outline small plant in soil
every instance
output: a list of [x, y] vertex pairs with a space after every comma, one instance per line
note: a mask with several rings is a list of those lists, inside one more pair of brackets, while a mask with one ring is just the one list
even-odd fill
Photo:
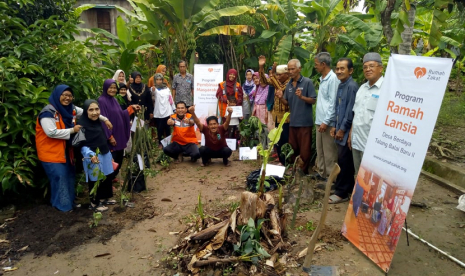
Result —
[[260, 144], [260, 137], [263, 130], [266, 126], [262, 123], [261, 122], [259, 118], [254, 116], [251, 116], [248, 120], [244, 120], [240, 123], [239, 127], [240, 131], [240, 146], [252, 148]]
[[90, 228], [95, 227], [97, 227], [99, 223], [103, 216], [101, 212], [94, 212], [93, 215], [93, 220], [91, 224], [90, 223]]
[[235, 244], [234, 247], [235, 252], [237, 252], [243, 257], [248, 257], [255, 265], [259, 260], [259, 259], [271, 257], [263, 248], [260, 244], [260, 232], [263, 222], [267, 220], [263, 219], [259, 219], [257, 222], [257, 226], [255, 226], [255, 222], [251, 217], [246, 225], [237, 226], [241, 233], [239, 243]]

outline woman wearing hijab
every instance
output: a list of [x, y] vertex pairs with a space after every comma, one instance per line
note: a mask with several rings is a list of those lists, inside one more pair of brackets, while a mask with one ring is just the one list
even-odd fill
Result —
[[144, 116], [144, 120], [148, 121], [153, 118], [153, 103], [150, 89], [146, 85], [142, 83], [142, 75], [138, 72], [133, 72], [131, 75], [134, 80], [134, 82], [129, 86], [129, 90], [132, 96], [131, 99], [131, 104], [136, 105], [145, 106], [146, 110]]
[[[218, 117], [222, 118], [222, 122], [226, 121], [225, 120], [225, 113], [228, 106], [243, 106], [243, 91], [240, 83], [236, 82], [237, 78], [237, 71], [234, 69], [230, 69], [227, 73], [227, 80], [219, 84], [219, 87], [217, 91], [216, 96], [218, 100]], [[238, 139], [238, 134], [237, 127], [239, 124], [239, 118], [232, 118], [229, 125], [228, 132], [228, 138], [233, 138]]]
[[123, 102], [122, 103], [119, 99], [118, 101], [120, 105], [122, 110], [124, 110], [128, 108], [130, 100], [128, 98], [128, 94], [127, 87], [125, 83], [119, 83], [118, 88], [118, 93], [120, 97], [121, 97]]
[[[150, 77], [148, 81], [148, 87], [151, 88], [155, 86], [154, 78], [155, 74], [159, 73], [163, 75], [163, 78], [166, 74], [167, 69], [165, 65], [159, 65], [157, 68], [155, 73], [154, 76]], [[163, 79], [163, 81], [168, 88], [171, 88], [170, 84], [167, 79]]]
[[159, 145], [161, 145], [161, 140], [171, 134], [171, 128], [167, 123], [170, 116], [176, 108], [173, 100], [171, 92], [164, 81], [163, 75], [161, 73], [157, 73], [154, 77], [155, 81], [155, 88], [151, 88], [155, 95], [155, 106], [153, 112], [157, 130], [158, 138]]
[[256, 86], [253, 80], [254, 70], [250, 69], [247, 69], [245, 74], [246, 80], [243, 85], [242, 87], [245, 95], [243, 96], [247, 95], [251, 104], [253, 104], [253, 98], [251, 94], [255, 91], [256, 87]]
[[[37, 119], [36, 128], [36, 144], [38, 156], [50, 182], [51, 200], [51, 205], [57, 209], [64, 212], [73, 210], [75, 195], [75, 178], [74, 155], [73, 149], [71, 143], [72, 136], [81, 129], [81, 125], [75, 125], [75, 118], [79, 118], [83, 113], [82, 109], [73, 105], [72, 102], [74, 98], [72, 89], [68, 86], [63, 84], [57, 86], [49, 97], [49, 104], [42, 109]], [[99, 120], [105, 122], [107, 128], [112, 128], [112, 125], [106, 117], [99, 116]]]
[[[100, 109], [97, 100], [85, 100], [83, 108], [83, 114], [78, 122], [85, 131], [86, 140], [82, 144], [81, 153], [83, 157], [83, 165], [86, 176], [86, 182], [88, 182], [89, 188], [89, 194], [91, 203], [89, 208], [95, 212], [102, 212], [108, 210], [108, 207], [104, 206], [105, 204], [111, 205], [116, 204], [115, 200], [110, 199], [113, 195], [112, 184], [110, 175], [114, 172], [112, 162], [112, 156], [110, 152], [104, 130], [101, 124], [98, 120], [100, 113]], [[90, 194], [99, 178], [100, 173], [105, 174], [105, 179], [100, 181], [94, 195]]]
[[115, 162], [118, 163], [118, 167], [110, 177], [111, 181], [116, 177], [122, 164], [125, 149], [130, 136], [130, 115], [141, 108], [137, 105], [129, 105], [126, 110], [122, 110], [119, 104], [115, 98], [117, 91], [116, 82], [110, 78], [104, 81], [102, 95], [98, 98], [98, 102], [101, 114], [109, 118], [109, 120], [113, 122], [113, 130], [104, 129], [106, 139], [109, 145], [108, 146]]
[[[258, 117], [263, 124], [267, 124], [267, 109], [266, 102], [268, 95], [269, 85], [260, 81], [260, 77], [258, 72], [255, 72], [253, 78], [254, 76], [254, 80], [258, 80], [259, 82], [260, 83], [256, 86], [256, 90], [253, 92], [254, 102], [254, 106], [252, 116], [254, 116]], [[265, 74], [266, 78], [268, 78], [268, 74]]]
[[[119, 84], [123, 83], [126, 87], [126, 76], [124, 71], [120, 69], [118, 69], [115, 73], [112, 79], [115, 80], [116, 83]], [[127, 98], [130, 102], [131, 98], [131, 93], [127, 92]]]

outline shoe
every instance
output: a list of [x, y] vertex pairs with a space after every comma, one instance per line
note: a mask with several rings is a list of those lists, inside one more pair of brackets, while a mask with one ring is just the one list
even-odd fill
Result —
[[118, 202], [116, 200], [112, 199], [106, 199], [100, 202], [104, 205], [114, 205]]
[[89, 206], [89, 210], [93, 210], [95, 212], [103, 212], [108, 210], [108, 207], [104, 206], [101, 202], [99, 205], [95, 205], [91, 203]]

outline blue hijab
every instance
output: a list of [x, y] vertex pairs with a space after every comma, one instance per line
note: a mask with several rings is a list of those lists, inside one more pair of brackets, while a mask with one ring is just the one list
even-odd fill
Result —
[[[73, 122], [73, 114], [74, 106], [72, 103], [67, 106], [62, 105], [60, 102], [60, 98], [64, 91], [67, 90], [71, 92], [74, 95], [71, 89], [68, 85], [63, 84], [59, 84], [53, 91], [49, 98], [49, 102], [57, 111], [61, 116], [66, 127], [67, 128], [72, 128], [74, 127]], [[47, 117], [46, 115], [42, 117]]]

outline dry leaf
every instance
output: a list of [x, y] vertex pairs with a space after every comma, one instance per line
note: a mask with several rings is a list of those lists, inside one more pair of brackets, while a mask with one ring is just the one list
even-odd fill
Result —
[[17, 250], [17, 252], [21, 252], [26, 250], [29, 246], [28, 245], [21, 248], [22, 249]]
[[169, 235], [176, 235], [180, 233], [179, 231], [177, 232], [169, 232]]
[[161, 198], [161, 201], [166, 202], [172, 202], [172, 200], [167, 198], [163, 198], [162, 200]]
[[18, 267], [3, 267], [3, 271], [7, 272], [12, 271], [14, 271], [18, 269]]
[[153, 228], [151, 228], [146, 231], [148, 231], [156, 233], [157, 231]]
[[162, 216], [166, 217], [169, 217], [175, 215], [175, 213], [167, 213]]
[[9, 243], [9, 241], [7, 240], [0, 239], [0, 243]]

